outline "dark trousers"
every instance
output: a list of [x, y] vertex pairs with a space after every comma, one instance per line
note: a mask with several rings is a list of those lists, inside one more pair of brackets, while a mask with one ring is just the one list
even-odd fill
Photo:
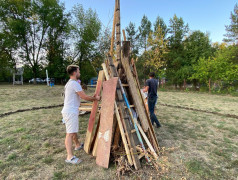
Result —
[[154, 112], [155, 105], [156, 103], [157, 97], [149, 97], [148, 100], [148, 104], [150, 115], [151, 121], [153, 126], [154, 123], [156, 123], [157, 126], [160, 126], [160, 123], [157, 118]]

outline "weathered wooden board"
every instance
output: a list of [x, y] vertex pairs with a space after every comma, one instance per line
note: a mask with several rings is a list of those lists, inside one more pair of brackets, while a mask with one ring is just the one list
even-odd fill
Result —
[[[93, 131], [95, 123], [95, 119], [98, 111], [98, 107], [99, 103], [98, 101], [94, 101], [93, 103], [91, 112], [88, 125], [85, 141], [84, 145], [84, 149], [86, 153], [90, 153], [91, 145], [93, 137]], [[102, 84], [104, 80], [105, 76], [104, 78], [104, 72], [102, 71], [100, 71], [99, 74], [96, 88], [95, 93], [96, 95], [100, 95], [101, 90], [102, 88]]]
[[98, 135], [97, 155], [96, 156], [96, 164], [105, 168], [108, 168], [110, 155], [112, 136], [112, 129], [114, 116], [114, 112], [115, 96], [118, 79], [119, 78], [115, 77], [103, 83], [102, 103], [100, 119], [100, 125]]
[[124, 69], [129, 87], [136, 110], [137, 113], [141, 122], [143, 130], [146, 132], [147, 132], [149, 128], [148, 119], [145, 108], [144, 107], [139, 90], [133, 76], [129, 62], [130, 44], [129, 46], [130, 42], [128, 41], [124, 41], [123, 43], [122, 54], [123, 52], [123, 57], [121, 61], [122, 61], [122, 65]]

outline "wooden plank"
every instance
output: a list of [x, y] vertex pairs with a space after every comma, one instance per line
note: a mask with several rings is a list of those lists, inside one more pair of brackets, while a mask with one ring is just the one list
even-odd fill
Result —
[[140, 96], [136, 82], [134, 80], [133, 73], [132, 75], [131, 69], [129, 63], [130, 44], [130, 42], [128, 41], [124, 41], [123, 44], [123, 52], [122, 65], [124, 69], [129, 86], [132, 98], [134, 102], [135, 107], [144, 131], [147, 132], [149, 128], [149, 126], [145, 108], [144, 109], [143, 103]]
[[79, 107], [79, 110], [82, 111], [86, 111], [90, 112], [92, 109], [92, 107]]
[[114, 150], [118, 149], [119, 145], [119, 141], [121, 136], [120, 135], [120, 129], [118, 123], [116, 125], [114, 136], [112, 148]]
[[[125, 131], [128, 142], [130, 149], [131, 155], [133, 162], [134, 165], [136, 170], [138, 170], [141, 166], [140, 161], [139, 161], [137, 152], [135, 148], [135, 146], [136, 136], [133, 136], [133, 134], [131, 132], [132, 129], [129, 121], [129, 117], [127, 112], [126, 111], [124, 107], [124, 102], [121, 90], [119, 85], [118, 83], [117, 92], [117, 96], [119, 111], [122, 118], [121, 119], [124, 126]], [[114, 65], [113, 66], [113, 61], [111, 57], [110, 56], [108, 57], [110, 70], [113, 76], [116, 77], [118, 76], [118, 74]]]
[[126, 41], [126, 36], [124, 28], [123, 31], [122, 29], [123, 33], [124, 41]]
[[96, 156], [96, 164], [105, 168], [108, 168], [110, 155], [112, 136], [112, 130], [114, 115], [115, 94], [118, 80], [119, 79], [115, 77], [103, 83], [102, 104], [100, 119], [100, 125], [98, 135], [97, 155]]
[[96, 156], [98, 141], [98, 134], [100, 123], [100, 115], [99, 118], [97, 125], [97, 128], [96, 129], [94, 139], [95, 137], [95, 141], [93, 145], [92, 155], [95, 156]]
[[[89, 120], [86, 136], [84, 145], [84, 149], [86, 153], [90, 153], [91, 146], [93, 135], [93, 130], [95, 123], [96, 113], [97, 115], [98, 109], [99, 101], [94, 101], [93, 104]], [[100, 95], [101, 90], [102, 88], [102, 84], [104, 80], [105, 76], [104, 78], [104, 73], [105, 72], [101, 71], [100, 70], [98, 78], [97, 85], [95, 92], [95, 95]]]
[[148, 105], [146, 105], [146, 103], [143, 97], [142, 93], [140, 89], [140, 85], [138, 76], [136, 66], [133, 59], [132, 58], [131, 63], [133, 67], [134, 72], [136, 81], [138, 86], [140, 97], [141, 95], [141, 99], [143, 103], [144, 107], [146, 110], [147, 120], [150, 128], [149, 129], [149, 137], [151, 140], [156, 151], [159, 153], [159, 146], [154, 130], [152, 126], [152, 124], [150, 118], [148, 109]]
[[[124, 144], [125, 149], [128, 161], [130, 165], [133, 165], [133, 163], [130, 150], [128, 144], [126, 137], [126, 135], [123, 127], [122, 120], [123, 118], [122, 119], [119, 113], [118, 107], [115, 101], [115, 112], [117, 120], [121, 135], [123, 144]], [[111, 79], [110, 78], [105, 64], [102, 64], [102, 65], [106, 79], [107, 80]], [[123, 115], [121, 116], [123, 117]], [[130, 145], [130, 142], [129, 143]]]
[[115, 30], [116, 16], [116, 3], [115, 5], [114, 15], [113, 22], [112, 35], [111, 39], [110, 54], [113, 58], [113, 50], [114, 46], [115, 34]]

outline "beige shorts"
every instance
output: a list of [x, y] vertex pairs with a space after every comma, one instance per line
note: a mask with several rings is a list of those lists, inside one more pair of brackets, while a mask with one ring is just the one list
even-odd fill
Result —
[[66, 128], [66, 133], [78, 133], [79, 129], [79, 123], [78, 114], [70, 113], [63, 113], [62, 115], [65, 122]]

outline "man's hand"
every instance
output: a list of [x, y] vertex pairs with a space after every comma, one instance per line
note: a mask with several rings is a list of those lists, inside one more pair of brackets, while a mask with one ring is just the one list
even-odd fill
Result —
[[101, 97], [99, 96], [94, 97], [98, 100], [96, 101], [100, 101]]
[[94, 95], [93, 97], [95, 97], [97, 101], [100, 101], [101, 97], [95, 94]]

